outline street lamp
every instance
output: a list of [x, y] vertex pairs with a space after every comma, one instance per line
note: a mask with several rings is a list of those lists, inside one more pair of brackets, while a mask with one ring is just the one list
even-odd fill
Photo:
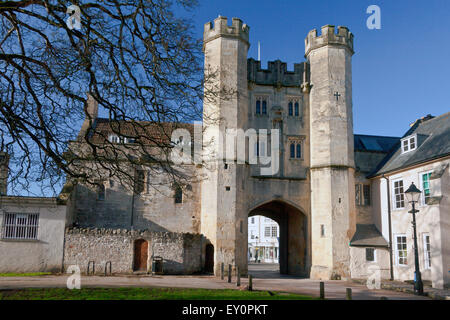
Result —
[[412, 206], [412, 210], [407, 212], [412, 213], [413, 221], [412, 220], [413, 231], [414, 245], [415, 261], [415, 266], [414, 289], [414, 293], [417, 295], [423, 295], [423, 285], [419, 265], [418, 247], [417, 242], [416, 228], [416, 224], [415, 213], [420, 211], [415, 209], [415, 203], [418, 202], [421, 192], [412, 182], [410, 186], [405, 192], [405, 194], [408, 201]]

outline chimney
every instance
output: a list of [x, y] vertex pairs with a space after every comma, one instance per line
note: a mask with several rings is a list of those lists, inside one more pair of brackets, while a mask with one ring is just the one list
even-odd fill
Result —
[[0, 196], [6, 196], [7, 192], [7, 184], [9, 173], [9, 156], [6, 152], [0, 151]]
[[82, 140], [87, 130], [91, 127], [98, 116], [98, 103], [95, 99], [91, 94], [87, 93], [87, 106], [86, 110], [87, 112], [86, 116], [79, 133], [78, 136], [78, 140]]

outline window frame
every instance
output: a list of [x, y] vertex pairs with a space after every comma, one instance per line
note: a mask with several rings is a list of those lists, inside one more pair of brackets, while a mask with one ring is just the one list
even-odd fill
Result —
[[[298, 138], [288, 138], [289, 152], [289, 159], [292, 160], [302, 160], [305, 158], [304, 157], [303, 150], [304, 152], [303, 143], [304, 139]], [[298, 146], [300, 146], [300, 156], [298, 156]], [[292, 148], [293, 146], [293, 150]]]
[[[408, 239], [406, 234], [395, 234], [395, 262], [396, 266], [403, 267], [407, 267], [408, 265]], [[405, 238], [405, 243], [404, 243], [406, 248], [404, 250], [400, 250], [405, 252], [406, 253], [404, 257], [400, 257], [399, 253], [399, 249], [398, 244], [399, 246], [398, 238], [400, 237]], [[404, 264], [400, 263], [400, 258], [404, 258], [406, 263]]]
[[[376, 248], [372, 247], [366, 247], [365, 250], [365, 261], [369, 263], [372, 263], [377, 262], [376, 255]], [[373, 250], [373, 260], [368, 260], [367, 257], [367, 250]]]
[[428, 188], [429, 194], [428, 199], [432, 198], [431, 197], [431, 191], [430, 178], [433, 171], [434, 170], [430, 170], [428, 171], [424, 171], [419, 173], [419, 176], [420, 188], [422, 191], [421, 196], [420, 203], [422, 206], [426, 206], [430, 204], [425, 203], [427, 199], [425, 194], [425, 190], [423, 178], [424, 175], [428, 175]]
[[[392, 180], [392, 192], [393, 210], [402, 210], [406, 208], [405, 190], [404, 185], [404, 179], [402, 178], [397, 178], [399, 179]], [[403, 202], [403, 206], [402, 207], [398, 207], [397, 205], [396, 190], [395, 183], [402, 181], [402, 185], [401, 187], [403, 191], [399, 194], [402, 196], [400, 202]]]
[[288, 109], [287, 116], [288, 114], [288, 117], [298, 118], [301, 116], [300, 109], [301, 103], [300, 105], [300, 100], [302, 100], [302, 97], [290, 97], [286, 100], [288, 101], [287, 105]]
[[[40, 216], [39, 212], [26, 213], [24, 212], [4, 212], [2, 222], [2, 229], [1, 240], [39, 240], [39, 234]], [[26, 216], [26, 224], [19, 224], [17, 215]], [[17, 236], [19, 227], [21, 231], [25, 236]], [[14, 223], [8, 223], [8, 220], [11, 221], [11, 216], [14, 216]], [[14, 236], [7, 236], [7, 233], [12, 233], [10, 232], [14, 233]], [[29, 223], [31, 219], [32, 224]]]
[[[423, 249], [424, 265], [424, 269], [431, 269], [431, 238], [430, 233], [427, 232], [422, 234]], [[428, 244], [430, 248], [428, 250], [426, 238], [428, 237]]]
[[[414, 134], [401, 139], [401, 154], [407, 153], [413, 151], [417, 149], [417, 134]], [[411, 145], [414, 144], [414, 145], [412, 148]], [[405, 150], [405, 146], [407, 147]], [[405, 143], [406, 141], [406, 145]]]
[[268, 114], [269, 101], [269, 97], [267, 96], [261, 95], [257, 95], [256, 97], [255, 95], [255, 100], [254, 107], [255, 105], [254, 113], [255, 115], [260, 116], [267, 116]]
[[266, 238], [270, 238], [271, 236], [271, 227], [269, 226], [265, 226], [264, 233], [264, 237]]

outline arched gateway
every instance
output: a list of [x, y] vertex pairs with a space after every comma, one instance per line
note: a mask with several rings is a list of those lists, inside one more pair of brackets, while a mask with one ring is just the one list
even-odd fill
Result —
[[[308, 231], [307, 217], [297, 208], [281, 200], [275, 200], [262, 204], [255, 208], [251, 209], [248, 215], [249, 217], [259, 215], [269, 218], [277, 222], [280, 228], [279, 247], [279, 255], [280, 273], [285, 274], [301, 276], [309, 276], [308, 248], [307, 229]], [[247, 248], [242, 248], [242, 250], [247, 250]]]

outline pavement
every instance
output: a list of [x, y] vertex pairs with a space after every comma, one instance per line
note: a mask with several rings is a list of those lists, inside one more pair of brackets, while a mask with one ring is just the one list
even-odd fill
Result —
[[[223, 289], [242, 289], [248, 285], [248, 278], [242, 278], [240, 288], [235, 285], [236, 277], [232, 277], [232, 283], [228, 283], [226, 277], [222, 280], [218, 277], [205, 275], [195, 276], [157, 275], [116, 275], [114, 276], [81, 276], [81, 287], [102, 287], [106, 288], [117, 287], [163, 287], [186, 288]], [[319, 280], [304, 279], [296, 277], [280, 275], [276, 265], [258, 264], [249, 264], [249, 272], [253, 277], [253, 290], [259, 290], [288, 292], [319, 297]], [[346, 299], [346, 288], [351, 288], [353, 300], [380, 300], [382, 296], [390, 300], [431, 300], [425, 296], [416, 296], [407, 292], [400, 292], [382, 289], [368, 289], [365, 285], [351, 281], [337, 280], [325, 281], [325, 298], [332, 300]], [[47, 276], [25, 277], [0, 277], [0, 290], [10, 289], [35, 288], [66, 287], [68, 275], [51, 275]]]

